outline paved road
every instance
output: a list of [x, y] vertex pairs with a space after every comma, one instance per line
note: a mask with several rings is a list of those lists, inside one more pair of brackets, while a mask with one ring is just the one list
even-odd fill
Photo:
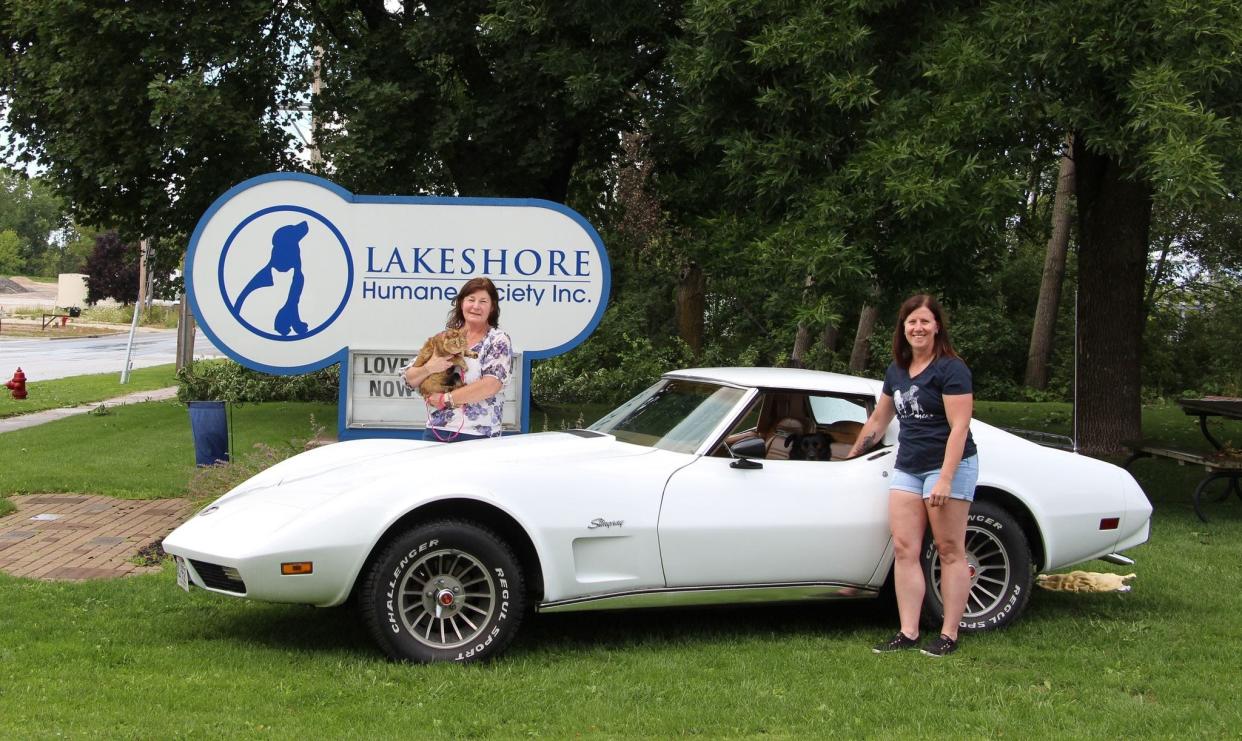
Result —
[[[55, 339], [0, 339], [0, 383], [9, 379], [18, 367], [22, 368], [28, 381], [40, 381], [72, 376], [114, 372], [119, 376], [125, 364], [128, 329], [120, 334], [97, 338]], [[176, 362], [176, 331], [141, 328], [136, 333], [131, 363], [133, 369]], [[56, 284], [35, 282], [23, 277], [14, 277], [12, 281], [27, 291], [0, 294], [0, 309], [11, 310], [21, 307], [41, 307], [53, 312], [57, 291]], [[223, 357], [202, 333], [198, 331], [195, 342], [195, 359]]]
[[[79, 375], [114, 372], [120, 375], [125, 361], [128, 332], [97, 338], [61, 339], [0, 340], [0, 374], [6, 382], [18, 367], [22, 368], [28, 381], [39, 381]], [[174, 363], [176, 359], [176, 330], [141, 329], [135, 337], [131, 368], [138, 368]], [[223, 356], [200, 331], [195, 340], [195, 359]]]

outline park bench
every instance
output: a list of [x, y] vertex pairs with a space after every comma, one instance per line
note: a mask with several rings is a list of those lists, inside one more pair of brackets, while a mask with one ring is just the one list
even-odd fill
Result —
[[1123, 465], [1127, 469], [1135, 461], [1141, 458], [1152, 457], [1174, 460], [1180, 465], [1189, 465], [1202, 466], [1206, 474], [1197, 486], [1193, 495], [1193, 504], [1195, 513], [1202, 521], [1208, 522], [1202, 508], [1202, 500], [1209, 483], [1219, 479], [1228, 479], [1228, 484], [1223, 494], [1218, 497], [1217, 501], [1224, 500], [1232, 491], [1242, 498], [1242, 488], [1239, 484], [1239, 477], [1242, 477], [1242, 458], [1222, 457], [1219, 452], [1211, 452], [1195, 451], [1171, 447], [1152, 441], [1139, 441], [1126, 445], [1132, 452]]

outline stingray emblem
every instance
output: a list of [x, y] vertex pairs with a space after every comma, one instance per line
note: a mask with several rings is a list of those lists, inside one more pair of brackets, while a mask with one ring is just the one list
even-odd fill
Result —
[[608, 528], [617, 527], [623, 527], [624, 520], [607, 520], [603, 518], [595, 518], [590, 523], [587, 528], [588, 529]]
[[346, 306], [352, 282], [352, 262], [345, 239], [332, 223], [316, 212], [297, 206], [277, 206], [254, 213], [235, 228], [225, 244], [219, 262], [220, 284], [229, 310], [237, 321], [252, 332], [268, 339], [295, 341], [314, 335], [332, 323]]

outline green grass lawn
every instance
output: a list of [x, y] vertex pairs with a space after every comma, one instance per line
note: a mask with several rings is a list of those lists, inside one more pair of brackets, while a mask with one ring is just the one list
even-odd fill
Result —
[[[127, 498], [148, 499], [184, 496], [195, 468], [192, 437], [187, 407], [173, 400], [104, 408], [105, 414], [89, 413], [0, 435], [0, 494], [47, 492], [95, 493]], [[281, 444], [296, 437], [309, 438], [312, 414], [319, 423], [335, 426], [336, 405], [304, 402], [280, 402], [276, 403], [232, 405], [233, 450], [239, 455], [251, 450], [256, 443]]]
[[[1143, 460], [1133, 469], [1155, 504], [1152, 541], [1128, 553], [1138, 561], [1129, 569], [1093, 561], [1078, 568], [1138, 574], [1130, 594], [1071, 594], [1036, 591], [1022, 619], [1007, 631], [966, 637], [955, 656], [938, 661], [914, 653], [875, 656], [868, 647], [891, 634], [896, 620], [885, 606], [870, 604], [533, 616], [503, 659], [480, 667], [397, 665], [384, 660], [348, 610], [257, 604], [175, 588], [173, 570], [111, 582], [72, 584], [0, 578], [0, 737], [106, 736], [435, 737], [699, 736], [1078, 737], [1228, 737], [1242, 729], [1242, 711], [1235, 699], [1242, 623], [1242, 503], [1235, 498], [1211, 507], [1212, 523], [1200, 523], [1190, 510], [1189, 495], [1202, 472], [1165, 461]], [[96, 462], [96, 478], [76, 476], [77, 464], [42, 474], [23, 468], [23, 485], [134, 496], [164, 496], [185, 485], [192, 457], [185, 408], [171, 402], [115, 410], [108, 451], [97, 443], [109, 417], [75, 419], [0, 436], [0, 470], [8, 490], [15, 439], [34, 446], [36, 429], [46, 431], [42, 443], [95, 435], [96, 444], [73, 443], [72, 451]], [[293, 404], [238, 407], [233, 418], [238, 445], [267, 434], [269, 442], [306, 434], [309, 411], [331, 425], [332, 410]], [[980, 404], [979, 416], [997, 424], [1067, 431], [1068, 405]], [[1184, 446], [1202, 443], [1196, 420], [1167, 405], [1144, 410], [1147, 433]], [[1237, 426], [1219, 425], [1219, 438], [1239, 440]], [[165, 482], [148, 489], [144, 478]]]
[[174, 365], [169, 364], [132, 370], [127, 384], [121, 384], [119, 372], [80, 376], [42, 381], [31, 381], [27, 382], [28, 396], [25, 400], [15, 400], [6, 389], [2, 389], [5, 393], [0, 396], [0, 418], [8, 417], [56, 408], [72, 407], [138, 392], [168, 387], [177, 385]]

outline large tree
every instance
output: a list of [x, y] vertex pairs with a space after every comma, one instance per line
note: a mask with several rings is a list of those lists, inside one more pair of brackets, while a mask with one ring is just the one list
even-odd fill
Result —
[[190, 4], [112, 0], [6, 0], [0, 7], [0, 33], [5, 43], [0, 68], [0, 96], [12, 136], [4, 151], [11, 162], [39, 166], [84, 223], [115, 225], [129, 238], [187, 235], [209, 204], [230, 186], [255, 174], [294, 166], [285, 121], [295, 104], [290, 75], [301, 74], [296, 58], [303, 27], [291, 3], [256, 0]]
[[776, 245], [802, 267], [782, 275], [789, 296], [809, 273], [825, 291], [846, 292], [865, 281], [819, 280], [821, 272], [852, 264], [864, 270], [889, 296], [920, 286], [965, 299], [1003, 244], [1003, 215], [1021, 216], [1023, 187], [1035, 150], [1055, 151], [1066, 132], [1073, 133], [1079, 245], [1079, 441], [1090, 452], [1110, 452], [1139, 434], [1141, 340], [1150, 219], [1154, 203], [1192, 203], [1237, 192], [1242, 184], [1242, 5], [1224, 0], [1134, 3], [1117, 0], [1085, 4], [1068, 0], [958, 2], [787, 0], [758, 4], [741, 0], [697, 0], [688, 6], [686, 47], [673, 71], [686, 106], [676, 125], [710, 173], [698, 180], [701, 213], [718, 214], [744, 198], [756, 245]]
[[1078, 300], [1079, 304], [1077, 426], [1082, 447], [1089, 452], [1116, 452], [1124, 441], [1140, 437], [1141, 359], [1145, 313], [1143, 305], [1153, 205], [1159, 202], [1195, 210], [1201, 202], [1242, 190], [1242, 30], [1242, 5], [1228, 0], [1132, 3], [1115, 0], [1083, 4], [1072, 0], [963, 3], [958, 10], [945, 12], [923, 71], [943, 105], [979, 112], [966, 120], [977, 135], [1001, 135], [1002, 140], [1048, 135], [1052, 131], [1072, 131], [1078, 226]]
[[[213, 199], [236, 182], [267, 171], [309, 168], [292, 147], [293, 124], [311, 107], [322, 171], [355, 191], [375, 193], [453, 193], [475, 196], [542, 197], [564, 202], [577, 172], [602, 169], [619, 152], [619, 132], [635, 128], [646, 101], [642, 88], [658, 73], [680, 12], [677, 0], [620, 0], [614, 3], [453, 0], [416, 3], [378, 0], [252, 0], [184, 5], [157, 1], [8, 0], [0, 6], [0, 31], [5, 41], [0, 94], [14, 136], [6, 150], [11, 162], [41, 164], [84, 222], [115, 225], [129, 238], [186, 234]], [[319, 94], [310, 99], [313, 69], [318, 68]]]
[[[925, 134], [929, 122], [945, 117], [925, 92], [918, 54], [930, 40], [938, 10], [925, 4], [836, 0], [697, 0], [688, 4], [684, 38], [674, 53], [668, 101], [656, 123], [662, 160], [656, 178], [674, 215], [698, 234], [696, 258], [709, 274], [709, 296], [740, 296], [729, 314], [745, 316], [766, 334], [772, 324], [802, 326], [802, 334], [790, 332], [789, 343], [801, 357], [813, 327], [838, 326], [846, 316], [864, 316], [856, 325], [870, 332], [875, 307], [895, 305], [901, 293], [924, 288], [965, 298], [1002, 253], [1005, 218], [1016, 211], [1031, 147], [1014, 141], [1007, 151]], [[865, 357], [867, 338], [856, 338], [856, 360]]]
[[479, 196], [537, 197], [566, 202], [576, 172], [602, 169], [620, 152], [620, 133], [635, 130], [646, 102], [643, 90], [659, 73], [680, 12], [678, 0], [618, 0], [604, 4], [589, 0], [530, 2], [519, 0], [434, 0], [396, 3], [379, 0], [314, 0], [308, 4], [315, 42], [321, 50], [322, 93], [315, 97], [316, 137], [336, 176], [351, 187], [378, 193], [430, 192]]

